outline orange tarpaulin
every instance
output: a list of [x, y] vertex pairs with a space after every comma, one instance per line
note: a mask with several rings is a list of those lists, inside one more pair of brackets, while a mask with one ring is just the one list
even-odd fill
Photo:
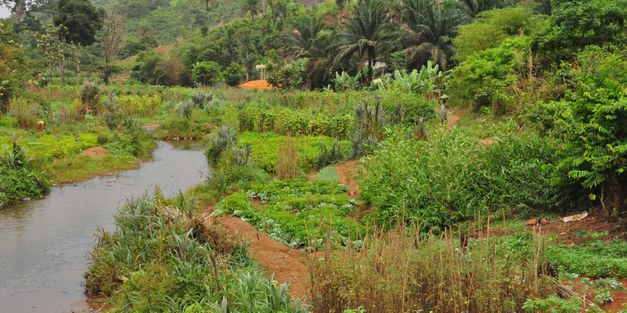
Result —
[[271, 85], [265, 80], [253, 80], [255, 81], [250, 81], [243, 84], [239, 85], [240, 88], [249, 89], [254, 89], [261, 90], [272, 89], [272, 85]]

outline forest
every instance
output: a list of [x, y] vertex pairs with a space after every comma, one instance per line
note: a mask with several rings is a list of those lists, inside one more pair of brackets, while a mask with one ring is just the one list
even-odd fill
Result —
[[[167, 196], [158, 186], [139, 197], [110, 200], [116, 210], [112, 228], [98, 228], [80, 236], [93, 238], [80, 280], [88, 310], [117, 312], [627, 312], [627, 0], [203, 0], [0, 0], [12, 15], [0, 20], [0, 213], [50, 197], [58, 189], [136, 169], [155, 160], [154, 153], [163, 142], [189, 142], [202, 151], [210, 172], [198, 186]], [[0, 214], [0, 228], [10, 229], [7, 216]]]

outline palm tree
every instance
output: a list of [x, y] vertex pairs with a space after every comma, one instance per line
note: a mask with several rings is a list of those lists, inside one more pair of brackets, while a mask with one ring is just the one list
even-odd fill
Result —
[[459, 25], [466, 21], [467, 17], [463, 14], [454, 0], [408, 0], [404, 11], [402, 31], [408, 57], [409, 64], [417, 68], [425, 63], [429, 60], [433, 60], [436, 63], [444, 70], [448, 62], [449, 57], [454, 54], [455, 50], [451, 39]]
[[333, 63], [333, 37], [330, 31], [326, 30], [321, 18], [315, 18], [312, 11], [294, 23], [294, 28], [287, 35], [288, 48], [294, 58], [308, 58], [307, 69], [307, 78], [310, 89], [314, 88], [317, 82], [322, 81], [326, 81]]
[[357, 54], [362, 57], [366, 54], [368, 65], [368, 82], [372, 81], [373, 69], [376, 59], [378, 53], [391, 48], [398, 43], [398, 38], [394, 23], [391, 23], [388, 11], [384, 6], [380, 0], [361, 0], [358, 4], [349, 18], [345, 29], [338, 33], [338, 54], [335, 60], [344, 61], [350, 59]]
[[261, 12], [260, 8], [261, 4], [260, 0], [246, 0], [242, 9], [244, 13], [249, 12], [250, 12], [251, 18], [254, 21], [255, 16]]
[[470, 17], [474, 18], [478, 13], [489, 10], [503, 7], [509, 4], [512, 1], [506, 0], [461, 0], [462, 7]]

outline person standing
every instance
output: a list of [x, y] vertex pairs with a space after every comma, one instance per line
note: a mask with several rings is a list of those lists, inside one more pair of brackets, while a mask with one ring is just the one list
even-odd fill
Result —
[[441, 109], [441, 120], [442, 124], [446, 124], [447, 123], [448, 115], [448, 109], [447, 100], [448, 96], [444, 95], [440, 97]]

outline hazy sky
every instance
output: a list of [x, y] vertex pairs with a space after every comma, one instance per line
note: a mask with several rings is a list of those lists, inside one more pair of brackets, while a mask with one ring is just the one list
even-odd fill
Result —
[[2, 6], [0, 6], [0, 18], [5, 18], [9, 16], [10, 14], [9, 10], [6, 8]]

